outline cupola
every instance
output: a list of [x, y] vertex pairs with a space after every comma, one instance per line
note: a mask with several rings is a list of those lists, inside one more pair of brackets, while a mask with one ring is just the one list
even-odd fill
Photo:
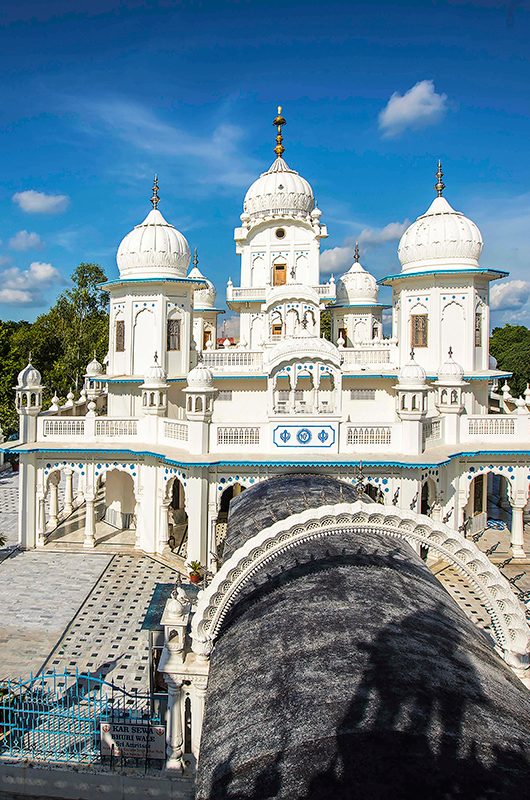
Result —
[[152, 365], [147, 369], [143, 383], [140, 388], [142, 392], [142, 409], [144, 413], [149, 415], [164, 416], [167, 412], [167, 393], [168, 389], [167, 378], [167, 374], [163, 367], [158, 363], [158, 354], [155, 352]]
[[215, 308], [216, 294], [216, 290], [214, 284], [204, 276], [199, 268], [198, 263], [197, 249], [195, 249], [193, 259], [193, 265], [188, 275], [188, 278], [199, 279], [206, 283], [206, 287], [195, 289], [194, 294], [194, 310], [198, 311], [205, 310], [209, 310]]
[[358, 243], [356, 243], [354, 254], [354, 261], [350, 269], [339, 278], [336, 285], [336, 304], [341, 306], [364, 305], [376, 303], [378, 298], [378, 292], [377, 283], [375, 277], [365, 270], [360, 262], [359, 249]]
[[438, 167], [436, 189], [437, 195], [426, 212], [417, 218], [402, 235], [398, 248], [398, 256], [404, 273], [422, 271], [478, 268], [483, 242], [480, 231], [475, 223], [460, 212], [456, 211], [443, 196], [445, 185], [442, 180], [443, 174], [440, 161]]
[[212, 373], [200, 359], [196, 366], [187, 374], [187, 387], [184, 391], [187, 397], [186, 404], [187, 419], [205, 422], [210, 420], [213, 408], [213, 397], [216, 392]]
[[190, 252], [187, 240], [174, 226], [167, 222], [158, 209], [159, 200], [158, 191], [158, 180], [155, 176], [151, 201], [153, 207], [145, 219], [123, 238], [117, 253], [117, 262], [121, 279], [185, 278], [190, 258]]
[[41, 373], [31, 364], [31, 354], [30, 352], [27, 366], [18, 374], [17, 381], [17, 386], [15, 387], [17, 412], [21, 415], [37, 416], [42, 407], [42, 396], [43, 388]]

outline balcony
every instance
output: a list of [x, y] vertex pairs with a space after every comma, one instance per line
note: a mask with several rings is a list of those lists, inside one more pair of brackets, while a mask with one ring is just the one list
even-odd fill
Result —
[[[263, 286], [261, 287], [235, 287], [228, 283], [226, 297], [228, 303], [232, 302], [235, 303], [254, 302], [265, 303], [267, 292], [274, 288], [284, 288], [282, 287]], [[325, 301], [334, 302], [336, 295], [336, 288], [335, 283], [328, 283], [312, 287], [321, 300]], [[289, 283], [284, 285], [289, 288]]]
[[252, 351], [234, 348], [229, 348], [220, 350], [207, 350], [203, 351], [203, 363], [215, 373], [230, 373], [234, 374], [253, 372], [259, 373], [263, 371], [263, 353], [260, 351]]
[[346, 371], [351, 368], [359, 367], [388, 365], [390, 367], [397, 363], [397, 345], [395, 341], [390, 340], [376, 340], [372, 343], [364, 343], [351, 348], [341, 348], [340, 352], [343, 359], [342, 368]]

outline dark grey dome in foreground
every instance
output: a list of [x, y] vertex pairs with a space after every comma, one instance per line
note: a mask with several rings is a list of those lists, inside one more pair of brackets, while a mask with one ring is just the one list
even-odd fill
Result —
[[[530, 694], [508, 669], [408, 545], [383, 533], [345, 532], [290, 550], [245, 590], [226, 619], [212, 655], [199, 762], [197, 799], [202, 800], [253, 800], [390, 799], [521, 798], [528, 792], [529, 766]], [[276, 518], [303, 510], [312, 496], [306, 480], [286, 479], [248, 490], [233, 507], [227, 541], [233, 546], [231, 524], [235, 520], [235, 538], [240, 542], [259, 532], [268, 513]], [[315, 505], [333, 502], [344, 486], [315, 478]]]

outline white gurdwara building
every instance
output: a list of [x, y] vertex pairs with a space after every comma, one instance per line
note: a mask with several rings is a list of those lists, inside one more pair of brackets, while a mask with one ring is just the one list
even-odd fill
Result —
[[[214, 571], [222, 551], [229, 501], [242, 490], [279, 474], [320, 473], [353, 483], [358, 479], [360, 463], [369, 493], [385, 505], [424, 513], [471, 537], [488, 525], [488, 496], [498, 496], [510, 520], [507, 532], [513, 557], [524, 557], [523, 520], [529, 492], [530, 389], [523, 398], [512, 398], [508, 384], [497, 390], [499, 379], [506, 378], [489, 355], [489, 283], [508, 274], [479, 264], [483, 241], [478, 227], [445, 199], [440, 166], [435, 199], [402, 236], [398, 250], [402, 270], [379, 281], [392, 289], [392, 336], [384, 339], [377, 281], [361, 264], [357, 247], [351, 268], [339, 278], [320, 282], [320, 244], [328, 234], [310, 184], [284, 161], [281, 129], [285, 121], [279, 111], [275, 162], [248, 188], [234, 237], [242, 268], [238, 287], [228, 281], [227, 304], [240, 318], [240, 344], [217, 347], [216, 290], [194, 261], [191, 271], [189, 242], [160, 214], [156, 179], [151, 212], [122, 241], [116, 254], [120, 277], [105, 284], [110, 297], [110, 338], [105, 370], [95, 357], [88, 366], [80, 398], [70, 393], [64, 406], [55, 396], [49, 409], [42, 410], [42, 381], [38, 370], [30, 364], [19, 374], [16, 392], [21, 438], [12, 449], [20, 453], [20, 543], [23, 548], [45, 547], [62, 539], [92, 548], [103, 540], [161, 555], [171, 550]], [[331, 315], [331, 342], [321, 336], [321, 313]]]

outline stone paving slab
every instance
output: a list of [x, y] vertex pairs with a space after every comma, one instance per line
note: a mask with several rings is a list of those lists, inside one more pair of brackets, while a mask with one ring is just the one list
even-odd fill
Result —
[[0, 679], [25, 677], [38, 671], [111, 560], [108, 555], [51, 553], [40, 551], [17, 551], [0, 564]]

